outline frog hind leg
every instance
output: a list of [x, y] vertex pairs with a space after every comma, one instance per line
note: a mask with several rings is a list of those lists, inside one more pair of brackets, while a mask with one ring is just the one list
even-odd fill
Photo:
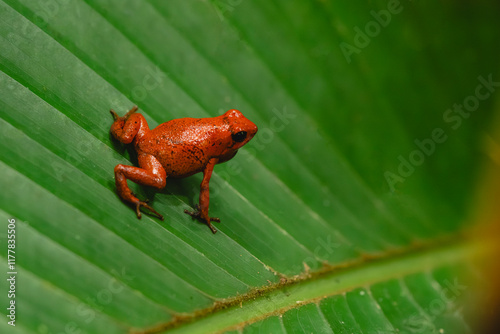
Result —
[[138, 184], [150, 186], [160, 189], [164, 188], [166, 184], [166, 173], [162, 166], [154, 156], [147, 154], [139, 154], [138, 159], [140, 167], [130, 166], [119, 164], [114, 168], [115, 176], [115, 181], [118, 194], [125, 201], [131, 203], [135, 206], [137, 216], [140, 220], [141, 216], [140, 208], [143, 207], [149, 210], [159, 217], [162, 221], [165, 218], [144, 201], [140, 201], [132, 192], [128, 186], [127, 179], [132, 181]]

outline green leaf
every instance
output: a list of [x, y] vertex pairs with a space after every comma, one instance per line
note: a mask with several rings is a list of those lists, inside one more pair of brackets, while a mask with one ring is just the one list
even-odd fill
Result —
[[[474, 290], [465, 278], [475, 269], [472, 259], [488, 250], [462, 237], [476, 222], [474, 204], [478, 174], [485, 156], [481, 144], [493, 118], [499, 74], [496, 45], [500, 34], [496, 14], [500, 7], [485, 0], [467, 3], [289, 1], [239, 0], [190, 1], [176, 0], [1, 0], [0, 7], [0, 212], [2, 248], [0, 259], [5, 272], [16, 270], [16, 333], [125, 333], [130, 332], [357, 333], [471, 333], [476, 318], [464, 318], [460, 299]], [[197, 204], [201, 174], [180, 180], [167, 179], [165, 191], [155, 191], [131, 184], [131, 188], [165, 216], [165, 222], [145, 213], [141, 221], [116, 194], [112, 168], [118, 164], [136, 165], [134, 153], [110, 138], [111, 108], [122, 115], [136, 103], [152, 128], [167, 120], [185, 117], [214, 117], [234, 107], [259, 126], [258, 134], [233, 160], [217, 166], [210, 183], [210, 213], [222, 219], [216, 235], [183, 213]], [[15, 268], [10, 270], [7, 252], [9, 221], [15, 220]], [[1, 332], [11, 332], [8, 307], [2, 307]], [[2, 281], [2, 305], [9, 305], [9, 281]]]

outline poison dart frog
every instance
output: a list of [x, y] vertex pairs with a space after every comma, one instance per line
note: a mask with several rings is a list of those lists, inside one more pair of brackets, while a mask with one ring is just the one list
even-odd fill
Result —
[[139, 109], [135, 106], [121, 118], [114, 110], [109, 110], [114, 118], [110, 133], [120, 142], [126, 144], [133, 143], [137, 154], [139, 167], [118, 164], [114, 169], [117, 192], [123, 200], [134, 205], [137, 217], [141, 218], [141, 207], [146, 208], [163, 220], [163, 216], [156, 211], [145, 201], [139, 200], [127, 185], [127, 179], [139, 184], [162, 189], [166, 186], [167, 177], [180, 179], [203, 171], [203, 178], [200, 188], [199, 202], [193, 211], [184, 210], [184, 212], [208, 225], [214, 234], [217, 230], [212, 226], [211, 221], [220, 222], [219, 218], [209, 216], [209, 182], [215, 165], [232, 159], [240, 148], [253, 138], [258, 129], [255, 124], [243, 116], [239, 110], [231, 109], [222, 115], [211, 118], [185, 118], [170, 120], [150, 130], [144, 116], [135, 112]]

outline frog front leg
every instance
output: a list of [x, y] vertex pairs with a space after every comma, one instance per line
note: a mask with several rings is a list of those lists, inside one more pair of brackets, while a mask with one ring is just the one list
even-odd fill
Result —
[[138, 133], [144, 120], [144, 126], [148, 126], [141, 114], [135, 114], [139, 107], [135, 106], [123, 116], [121, 118], [112, 108], [110, 111], [114, 119], [113, 123], [110, 130], [111, 133], [116, 139], [125, 144], [130, 144]]
[[194, 218], [197, 218], [203, 222], [208, 225], [208, 226], [214, 234], [218, 231], [212, 226], [211, 221], [220, 222], [220, 219], [215, 217], [208, 217], [209, 203], [209, 182], [215, 165], [219, 160], [213, 157], [205, 167], [203, 174], [203, 179], [200, 188], [199, 205], [195, 205], [195, 211], [184, 210], [185, 213], [190, 215]]
[[140, 220], [141, 216], [140, 207], [144, 207], [156, 214], [162, 221], [164, 217], [160, 214], [144, 201], [140, 201], [132, 192], [128, 186], [127, 179], [132, 181], [138, 184], [150, 186], [160, 189], [164, 188], [166, 184], [166, 173], [163, 167], [155, 157], [151, 155], [142, 153], [138, 157], [139, 167], [130, 166], [119, 164], [114, 168], [115, 176], [115, 181], [118, 194], [123, 200], [132, 203], [135, 207], [137, 216]]

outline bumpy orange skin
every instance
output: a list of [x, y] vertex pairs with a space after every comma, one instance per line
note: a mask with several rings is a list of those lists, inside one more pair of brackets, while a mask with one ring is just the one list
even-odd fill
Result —
[[145, 207], [157, 215], [163, 220], [163, 216], [157, 212], [145, 202], [140, 200], [132, 193], [127, 184], [127, 179], [139, 184], [150, 186], [160, 189], [165, 187], [167, 177], [182, 178], [201, 172], [204, 174], [200, 189], [200, 202], [195, 212], [184, 211], [207, 224], [214, 234], [217, 230], [209, 223], [220, 219], [208, 216], [209, 200], [209, 181], [215, 165], [229, 160], [236, 154], [238, 149], [251, 140], [258, 130], [256, 125], [243, 116], [241, 112], [233, 109], [220, 116], [209, 118], [185, 118], [172, 120], [162, 124], [154, 129], [150, 130], [144, 117], [136, 112], [138, 107], [134, 107], [124, 116], [120, 117], [111, 109], [112, 114], [115, 119], [110, 131], [115, 138], [125, 144], [133, 144], [138, 156], [139, 167], [129, 166], [120, 164], [115, 167], [115, 180], [118, 194], [125, 201], [135, 205], [137, 217], [141, 218], [140, 207]]

